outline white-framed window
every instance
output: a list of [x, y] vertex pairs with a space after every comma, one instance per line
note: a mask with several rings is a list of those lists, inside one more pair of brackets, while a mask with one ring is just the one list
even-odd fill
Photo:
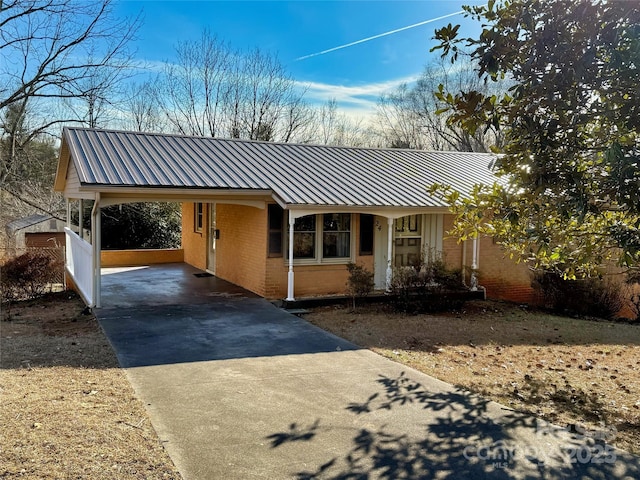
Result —
[[[297, 218], [294, 225], [293, 242], [293, 260], [300, 263], [346, 263], [352, 260], [353, 255], [352, 234], [353, 222], [352, 215], [348, 213], [330, 213], [326, 214], [309, 215]], [[286, 251], [288, 257], [288, 247]]]
[[342, 258], [346, 259], [351, 257], [351, 214], [339, 213], [334, 214], [322, 214], [322, 230], [323, 234], [322, 245], [322, 256], [324, 259], [333, 258]]

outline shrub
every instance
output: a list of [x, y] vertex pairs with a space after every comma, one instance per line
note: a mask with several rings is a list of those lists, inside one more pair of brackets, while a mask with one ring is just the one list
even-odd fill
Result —
[[633, 321], [640, 321], [640, 274], [636, 271], [626, 275], [624, 287], [622, 290], [627, 301], [627, 305], [634, 316]]
[[619, 284], [596, 277], [572, 280], [565, 280], [561, 274], [548, 271], [535, 271], [531, 285], [541, 299], [545, 307], [557, 313], [581, 316], [591, 316], [610, 319], [615, 318], [627, 302], [624, 293]]
[[347, 269], [349, 273], [349, 277], [347, 283], [348, 291], [352, 298], [353, 304], [354, 311], [356, 307], [356, 297], [363, 297], [369, 294], [374, 289], [374, 273], [369, 271], [363, 266], [352, 263], [347, 264]]
[[424, 276], [424, 281], [428, 284], [437, 285], [443, 288], [457, 290], [461, 288], [461, 270], [449, 268], [446, 264], [444, 255], [436, 250], [426, 247], [421, 254], [420, 274]]
[[0, 277], [0, 281], [2, 289], [2, 300], [7, 301], [36, 298], [43, 295], [58, 276], [58, 271], [61, 267], [61, 263], [47, 255], [42, 253], [32, 252], [28, 252], [8, 260], [2, 267], [2, 271]]
[[441, 254], [432, 249], [427, 249], [422, 253], [420, 265], [413, 267], [408, 266], [395, 268], [392, 277], [391, 286], [394, 302], [394, 309], [408, 313], [432, 312], [459, 308], [463, 302], [455, 292], [462, 290], [460, 275], [460, 270], [449, 269]]

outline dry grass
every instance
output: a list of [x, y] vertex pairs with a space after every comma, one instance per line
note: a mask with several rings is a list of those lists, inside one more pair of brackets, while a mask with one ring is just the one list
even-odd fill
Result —
[[51, 295], [43, 299], [16, 304], [8, 311], [5, 306], [0, 327], [0, 395], [2, 407], [0, 433], [0, 478], [41, 479], [176, 479], [180, 477], [151, 426], [143, 405], [137, 399], [123, 371], [119, 368], [112, 350], [93, 316], [81, 314], [84, 306], [76, 296], [63, 293]]
[[406, 316], [385, 311], [375, 307], [364, 307], [355, 313], [343, 308], [329, 307], [318, 309], [305, 317], [311, 322], [361, 346], [447, 382], [481, 394], [516, 410], [532, 413], [558, 424], [598, 430], [615, 437], [612, 443], [634, 453], [640, 453], [640, 344], [640, 325], [634, 325], [561, 317], [495, 302], [469, 302], [461, 312], [436, 315]]

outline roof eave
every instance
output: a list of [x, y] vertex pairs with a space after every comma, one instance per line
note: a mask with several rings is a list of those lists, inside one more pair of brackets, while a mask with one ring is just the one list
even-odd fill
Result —
[[67, 174], [70, 162], [70, 152], [66, 138], [66, 126], [63, 130], [62, 139], [56, 172], [54, 183], [54, 191], [58, 192], [62, 192], [65, 190]]

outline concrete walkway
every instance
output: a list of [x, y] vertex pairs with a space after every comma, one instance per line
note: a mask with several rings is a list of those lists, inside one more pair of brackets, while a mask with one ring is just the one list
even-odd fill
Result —
[[[640, 478], [640, 459], [582, 435], [573, 435], [462, 391], [426, 375], [359, 348], [271, 305], [267, 301], [239, 291], [231, 293], [221, 290], [205, 303], [147, 305], [143, 299], [136, 306], [131, 298], [106, 297], [112, 303], [96, 313], [136, 391], [147, 406], [153, 425], [185, 480], [204, 479], [372, 478], [521, 479], [544, 478]], [[119, 293], [125, 297], [136, 294], [125, 289]]]

